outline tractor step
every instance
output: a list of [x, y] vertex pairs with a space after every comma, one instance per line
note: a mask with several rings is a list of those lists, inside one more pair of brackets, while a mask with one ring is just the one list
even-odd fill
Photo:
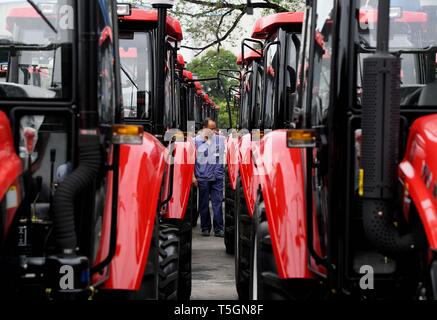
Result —
[[396, 273], [396, 261], [392, 260], [381, 254], [377, 252], [373, 251], [361, 251], [356, 253], [353, 260], [353, 271], [359, 274], [363, 266], [370, 266], [373, 268], [374, 274], [382, 274], [386, 275]]

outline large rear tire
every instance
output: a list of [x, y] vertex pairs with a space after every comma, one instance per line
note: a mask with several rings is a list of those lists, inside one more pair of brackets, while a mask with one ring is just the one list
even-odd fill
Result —
[[193, 228], [197, 226], [199, 217], [198, 207], [198, 203], [197, 199], [198, 195], [198, 191], [196, 187], [192, 186], [191, 189], [188, 205], [187, 209], [187, 213], [189, 213], [191, 220], [191, 224]]
[[236, 225], [235, 230], [237, 231], [236, 235], [235, 252], [235, 275], [237, 292], [240, 300], [249, 300], [250, 282], [250, 264], [251, 256], [252, 234], [252, 219], [249, 215], [242, 187], [241, 181], [238, 177], [237, 183], [236, 198], [237, 199], [236, 206], [236, 217], [235, 221]]
[[186, 301], [190, 300], [192, 288], [192, 228], [191, 223], [192, 219], [189, 211], [187, 211], [186, 215], [181, 227], [180, 232], [181, 243], [179, 271], [179, 279], [178, 300], [182, 301]]
[[180, 245], [179, 228], [178, 228], [171, 224], [163, 224], [160, 226], [159, 241], [159, 300], [177, 300], [178, 296], [179, 269]]
[[[236, 199], [236, 191], [232, 189], [229, 178], [228, 174], [225, 174], [225, 233], [224, 244], [225, 242], [226, 253], [231, 254], [235, 254], [235, 221]], [[225, 172], [227, 172], [227, 166]]]

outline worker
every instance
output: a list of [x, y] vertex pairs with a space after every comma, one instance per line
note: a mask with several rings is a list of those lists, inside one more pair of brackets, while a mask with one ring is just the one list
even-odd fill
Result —
[[212, 227], [209, 206], [209, 202], [211, 199], [212, 208], [214, 215], [213, 223], [214, 231], [216, 237], [224, 237], [223, 214], [222, 207], [224, 188], [224, 172], [225, 150], [225, 138], [217, 133], [216, 123], [211, 118], [206, 118], [203, 123], [203, 128], [195, 138], [196, 154], [195, 176], [192, 182], [199, 188], [199, 211], [201, 222], [201, 226], [202, 236], [206, 237], [210, 236]]

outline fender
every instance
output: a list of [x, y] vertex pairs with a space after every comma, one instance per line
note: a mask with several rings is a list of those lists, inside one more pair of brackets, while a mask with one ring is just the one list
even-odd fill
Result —
[[6, 115], [4, 112], [0, 111], [0, 163], [2, 164], [0, 167], [0, 201], [1, 201], [9, 189], [11, 185], [15, 182], [22, 173], [22, 164], [20, 159], [16, 153], [15, 154], [13, 137], [8, 117]]
[[259, 186], [258, 169], [257, 170], [258, 165], [260, 141], [252, 141], [252, 137], [251, 134], [245, 134], [241, 139], [239, 144], [240, 156], [239, 168], [242, 185], [248, 211], [250, 216], [254, 215], [253, 214]]
[[400, 165], [400, 175], [404, 182], [404, 214], [408, 221], [410, 212], [410, 198], [416, 208], [423, 225], [428, 241], [431, 250], [437, 250], [437, 115], [428, 116], [420, 118], [412, 125], [406, 151], [406, 155], [403, 161]]
[[[121, 145], [120, 150], [119, 181], [118, 210], [117, 237], [117, 248], [116, 253], [109, 267], [109, 273], [103, 287], [107, 289], [130, 290], [139, 290], [147, 261], [150, 244], [152, 238], [162, 180], [165, 164], [166, 149], [156, 138], [148, 133], [144, 133], [144, 140], [142, 145]], [[109, 248], [111, 216], [112, 172], [109, 172], [108, 177], [104, 217], [100, 247], [95, 264], [103, 260], [106, 256]], [[103, 276], [96, 276], [93, 281], [97, 281]]]
[[21, 188], [19, 178], [22, 173], [22, 163], [15, 151], [13, 137], [8, 117], [4, 112], [0, 111], [0, 164], [1, 162], [0, 171], [0, 205], [4, 199], [9, 198], [13, 200], [5, 202], [6, 207], [5, 216], [2, 216], [2, 212], [0, 210], [0, 225], [3, 225], [3, 230], [0, 230], [0, 234], [3, 238], [7, 236], [11, 224], [14, 218], [21, 201]]
[[238, 150], [239, 146], [239, 139], [237, 134], [233, 132], [228, 138], [226, 144], [227, 153], [226, 157], [228, 170], [229, 182], [232, 189], [236, 191], [237, 185], [237, 181], [239, 166], [239, 154]]
[[183, 220], [185, 216], [191, 190], [195, 166], [195, 146], [192, 138], [189, 136], [186, 142], [174, 142], [174, 160], [173, 191], [172, 197], [169, 203], [168, 210], [164, 217], [165, 218]]
[[8, 118], [4, 112], [0, 111], [0, 163], [3, 163], [0, 167], [0, 204], [5, 199], [9, 198], [13, 201], [6, 201], [6, 210], [3, 216], [0, 211], [0, 221], [3, 226], [3, 230], [0, 230], [0, 235], [4, 238], [6, 237], [21, 201], [21, 187], [19, 178], [22, 173], [22, 163], [14, 149], [14, 145], [13, 136]]
[[268, 134], [261, 140], [260, 153], [262, 172], [259, 176], [266, 212], [271, 240], [279, 276], [281, 278], [295, 278], [306, 279], [315, 277], [308, 267], [309, 258], [307, 244], [306, 219], [305, 178], [304, 172], [305, 166], [304, 150], [299, 149], [291, 149], [287, 147], [285, 130], [278, 130]]

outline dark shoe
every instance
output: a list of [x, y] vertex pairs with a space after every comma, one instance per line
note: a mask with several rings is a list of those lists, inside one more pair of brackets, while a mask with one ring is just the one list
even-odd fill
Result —
[[217, 237], [224, 238], [225, 234], [223, 230], [220, 230], [215, 232], [215, 237]]
[[203, 237], [209, 237], [210, 235], [210, 231], [206, 230], [203, 230], [201, 234]]

